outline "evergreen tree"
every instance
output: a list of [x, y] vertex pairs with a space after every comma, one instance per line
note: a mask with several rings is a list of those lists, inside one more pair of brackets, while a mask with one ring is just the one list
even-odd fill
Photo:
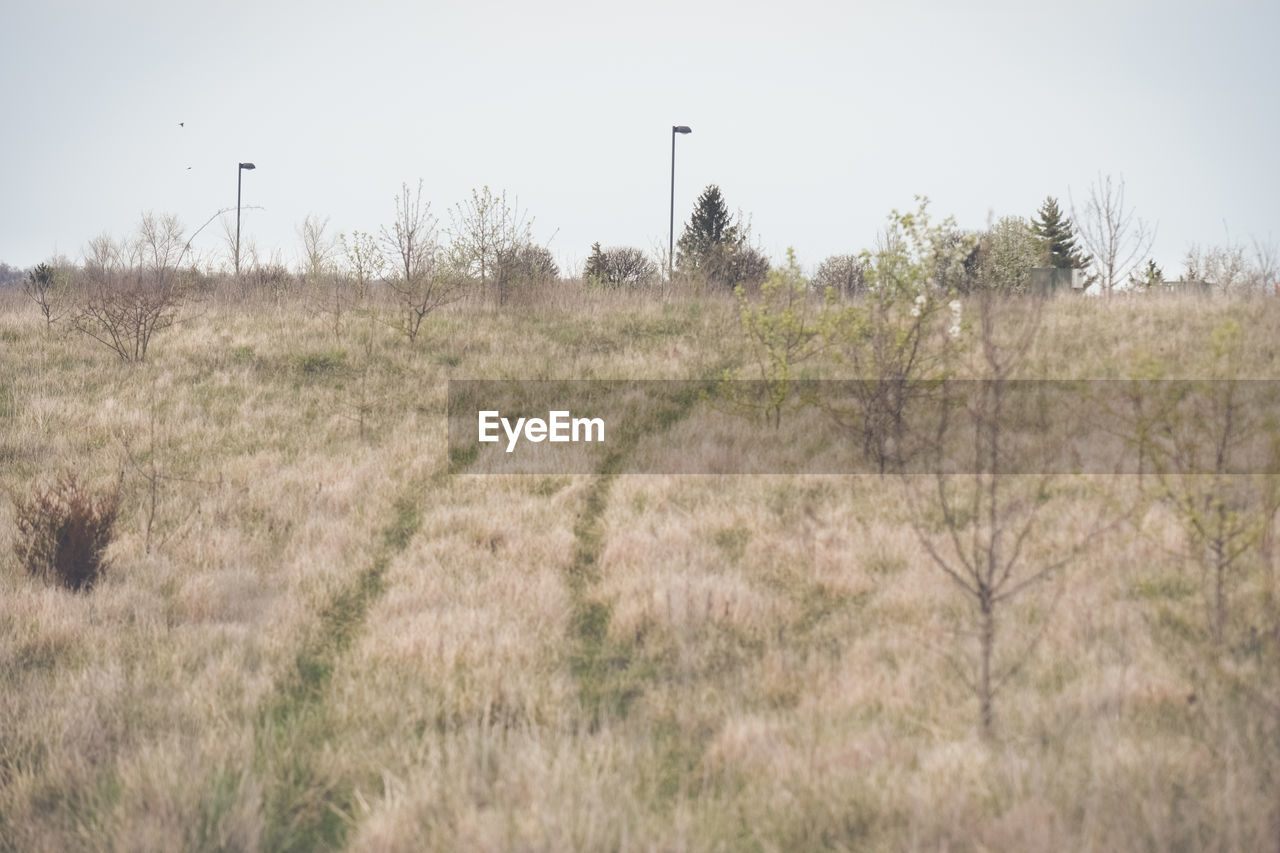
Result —
[[1032, 224], [1033, 230], [1041, 242], [1047, 263], [1055, 268], [1086, 268], [1092, 258], [1083, 253], [1077, 245], [1073, 225], [1069, 217], [1063, 215], [1055, 198], [1047, 197]]
[[768, 270], [768, 260], [748, 244], [749, 228], [733, 220], [717, 185], [709, 185], [699, 197], [692, 215], [677, 243], [676, 265], [681, 271], [695, 275], [704, 280], [724, 285], [731, 289], [740, 284], [757, 284], [763, 280]]
[[606, 278], [605, 260], [599, 242], [593, 243], [591, 253], [584, 266], [583, 278], [587, 283], [598, 284], [603, 283]]
[[699, 197], [692, 215], [677, 243], [677, 265], [683, 270], [695, 272], [703, 268], [717, 254], [717, 250], [727, 246], [736, 247], [740, 240], [737, 227], [733, 222], [718, 186], [710, 184]]

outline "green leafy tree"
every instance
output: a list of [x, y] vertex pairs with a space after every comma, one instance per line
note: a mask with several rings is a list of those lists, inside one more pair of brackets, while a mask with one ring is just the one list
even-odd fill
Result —
[[979, 279], [984, 287], [1004, 293], [1023, 293], [1027, 290], [1031, 270], [1041, 262], [1042, 248], [1033, 225], [1020, 217], [1008, 216], [1000, 219], [982, 236], [979, 257]]
[[1055, 198], [1048, 196], [1030, 225], [1041, 243], [1043, 260], [1050, 266], [1063, 269], [1070, 268], [1085, 269], [1092, 259], [1084, 254], [1078, 246], [1073, 223], [1070, 218], [1063, 214]]
[[916, 211], [905, 213], [894, 211], [875, 251], [862, 253], [862, 261], [867, 287], [867, 298], [829, 314], [823, 321], [824, 340], [861, 380], [851, 385], [855, 404], [850, 410], [829, 410], [839, 426], [861, 435], [864, 451], [883, 474], [903, 461], [908, 452], [903, 443], [906, 414], [911, 407], [927, 397], [946, 374], [950, 345], [963, 331], [960, 301], [951, 298], [968, 275], [965, 264], [975, 248], [973, 238], [958, 235], [953, 219], [931, 222], [926, 198], [919, 197]]
[[765, 417], [778, 427], [782, 410], [790, 394], [795, 365], [811, 357], [821, 343], [819, 328], [820, 319], [813, 312], [810, 282], [803, 276], [793, 248], [787, 248], [787, 266], [769, 271], [755, 298], [749, 298], [743, 286], [735, 288], [743, 329], [750, 340], [768, 396], [763, 405]]

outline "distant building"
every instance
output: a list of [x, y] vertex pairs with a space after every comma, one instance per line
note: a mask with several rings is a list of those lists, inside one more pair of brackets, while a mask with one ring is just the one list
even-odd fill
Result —
[[1050, 267], [1038, 267], [1030, 269], [1029, 290], [1033, 293], [1051, 293], [1062, 291], [1082, 293], [1086, 286], [1084, 270]]
[[1175, 281], [1166, 281], [1153, 290], [1159, 292], [1180, 294], [1211, 295], [1213, 291], [1213, 284], [1203, 280], [1177, 280]]

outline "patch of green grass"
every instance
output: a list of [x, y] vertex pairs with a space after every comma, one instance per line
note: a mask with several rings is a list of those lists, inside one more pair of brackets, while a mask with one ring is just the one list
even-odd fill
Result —
[[740, 524], [719, 529], [714, 535], [715, 544], [722, 550], [729, 561], [736, 564], [741, 561], [745, 553], [747, 545], [751, 537], [750, 530]]
[[336, 349], [324, 351], [307, 353], [294, 358], [294, 368], [302, 377], [313, 378], [339, 374], [344, 371], [347, 365], [348, 354], [345, 350]]
[[355, 801], [352, 784], [324, 778], [315, 763], [314, 750], [330, 740], [328, 712], [324, 699], [339, 657], [351, 645], [362, 626], [371, 603], [383, 592], [383, 577], [392, 554], [404, 550], [420, 528], [421, 517], [416, 500], [404, 494], [393, 503], [391, 518], [380, 533], [382, 548], [369, 567], [335, 595], [320, 614], [312, 636], [296, 657], [294, 671], [279, 687], [275, 700], [262, 717], [259, 754], [265, 765], [273, 755], [281, 762], [272, 768], [275, 785], [267, 807], [266, 848], [274, 850], [329, 850], [344, 847]]
[[898, 574], [906, 570], [907, 564], [905, 557], [897, 553], [889, 553], [881, 549], [876, 549], [866, 559], [863, 563], [864, 570], [870, 574], [881, 576], [890, 576]]
[[383, 540], [387, 547], [395, 551], [400, 551], [404, 549], [415, 534], [420, 530], [422, 521], [421, 514], [415, 501], [406, 496], [400, 496], [393, 505], [393, 520], [383, 529]]
[[1132, 591], [1136, 597], [1155, 601], [1166, 600], [1176, 601], [1185, 599], [1196, 594], [1197, 588], [1192, 578], [1187, 573], [1175, 573], [1170, 572], [1159, 575], [1141, 578], [1133, 584]]
[[544, 477], [536, 480], [530, 487], [530, 493], [540, 497], [551, 497], [563, 490], [569, 483], [568, 478], [558, 477]]
[[[669, 311], [664, 311], [663, 316], [654, 318], [633, 315], [624, 319], [619, 326], [619, 334], [629, 339], [639, 341], [664, 338], [677, 337], [687, 333], [691, 325], [691, 318], [686, 315], [676, 315]], [[663, 308], [672, 308], [669, 304]]]
[[633, 703], [643, 694], [643, 683], [652, 679], [651, 667], [638, 665], [634, 647], [630, 644], [612, 640], [607, 636], [612, 613], [609, 605], [599, 601], [587, 601], [576, 609], [570, 621], [569, 631], [575, 647], [569, 658], [570, 670], [577, 683], [580, 700], [590, 728], [595, 731], [605, 719], [626, 719]]

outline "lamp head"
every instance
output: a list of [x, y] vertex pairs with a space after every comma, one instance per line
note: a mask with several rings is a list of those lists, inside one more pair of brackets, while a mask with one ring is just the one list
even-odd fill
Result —
[[239, 168], [243, 170], [252, 170], [256, 168], [255, 164], [251, 162], [239, 162]]
[[688, 134], [692, 132], [690, 127], [686, 126], [672, 126], [673, 133]]

